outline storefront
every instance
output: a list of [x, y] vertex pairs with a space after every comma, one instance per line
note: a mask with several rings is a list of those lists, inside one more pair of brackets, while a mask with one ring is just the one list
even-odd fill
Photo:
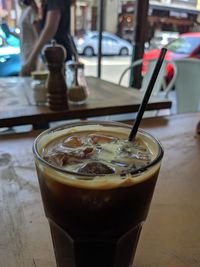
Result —
[[175, 31], [180, 33], [187, 32], [191, 31], [193, 27], [197, 21], [197, 18], [200, 13], [200, 11], [195, 8], [189, 7], [183, 7], [175, 5], [166, 6], [156, 5], [150, 5], [149, 14], [149, 21], [150, 25], [154, 25], [154, 29], [158, 28], [164, 31]]
[[[182, 33], [191, 31], [198, 21], [198, 17], [200, 13], [200, 11], [198, 8], [198, 2], [196, 1], [192, 4], [197, 6], [191, 6], [191, 1], [189, 5], [181, 5], [177, 3], [182, 1], [170, 1], [170, 5], [165, 3], [165, 4], [153, 1], [150, 1], [149, 9], [148, 24], [148, 28], [149, 30], [146, 37], [147, 42], [151, 38], [156, 30], [166, 31], [170, 31]], [[120, 8], [120, 12], [118, 16], [118, 29], [117, 31], [118, 35], [130, 41], [133, 40], [135, 24], [134, 26], [135, 16], [136, 2], [128, 1], [125, 2], [123, 1]]]

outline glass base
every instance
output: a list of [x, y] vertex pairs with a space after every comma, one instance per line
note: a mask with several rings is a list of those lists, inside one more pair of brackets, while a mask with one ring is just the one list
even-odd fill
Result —
[[138, 225], [133, 229], [129, 230], [128, 232], [117, 238], [115, 237], [100, 237], [96, 238], [91, 236], [77, 237], [74, 238], [53, 222], [54, 221], [49, 220], [52, 237], [57, 265], [57, 267], [123, 267], [130, 267], [133, 262], [133, 260], [136, 250], [138, 241], [142, 227], [142, 224]]

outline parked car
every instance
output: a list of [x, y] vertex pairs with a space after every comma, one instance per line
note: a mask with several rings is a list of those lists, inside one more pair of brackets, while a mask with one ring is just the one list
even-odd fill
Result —
[[14, 76], [18, 75], [21, 67], [19, 66], [21, 65], [20, 60], [20, 47], [18, 46], [12, 46], [8, 44], [4, 38], [0, 36], [0, 77], [10, 76]]
[[172, 41], [178, 38], [180, 34], [177, 32], [161, 31], [156, 31], [153, 37], [150, 42], [150, 47], [151, 49], [156, 48], [156, 49], [158, 48], [159, 49], [166, 45]]
[[[177, 60], [183, 58], [195, 58], [200, 59], [200, 32], [192, 32], [190, 33], [185, 33], [180, 35], [180, 37], [174, 40], [165, 46], [167, 48], [167, 52], [165, 58], [167, 60]], [[144, 53], [144, 60], [157, 59], [159, 55], [160, 51], [159, 49], [154, 49]], [[167, 75], [166, 79], [167, 81], [171, 80], [171, 79], [173, 75], [173, 69], [172, 67], [169, 63], [167, 66]]]
[[[0, 37], [1, 37], [6, 40], [7, 44], [11, 46], [18, 47], [20, 46], [20, 42], [19, 38], [15, 37], [14, 35], [10, 34], [7, 32], [6, 33], [5, 26], [4, 28], [1, 24], [0, 29]], [[15, 31], [13, 28], [13, 31], [19, 32], [19, 29], [15, 29]]]
[[[122, 39], [115, 35], [107, 32], [103, 32], [102, 35], [102, 54], [105, 55], [123, 55], [123, 56], [127, 55], [131, 55], [132, 53], [133, 46], [127, 41], [123, 39]], [[91, 31], [93, 32], [88, 32], [81, 37], [78, 38], [78, 37], [74, 39], [77, 49], [78, 53], [88, 57], [90, 57], [94, 55], [97, 55], [98, 51], [98, 41], [99, 33], [95, 31]]]

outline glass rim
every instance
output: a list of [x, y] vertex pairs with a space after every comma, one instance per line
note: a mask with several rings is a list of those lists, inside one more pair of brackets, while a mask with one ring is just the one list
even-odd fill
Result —
[[[92, 174], [80, 173], [67, 170], [56, 166], [44, 160], [38, 151], [37, 146], [37, 144], [42, 137], [53, 132], [61, 130], [65, 128], [70, 128], [78, 126], [87, 125], [93, 125], [98, 124], [100, 125], [121, 127], [126, 128], [131, 130], [132, 126], [131, 125], [119, 122], [109, 121], [98, 121], [93, 120], [89, 121], [80, 122], [74, 122], [67, 124], [63, 124], [59, 126], [48, 128], [49, 129], [43, 131], [35, 138], [32, 149], [33, 151], [34, 157], [40, 162], [46, 166], [55, 170], [56, 171], [66, 174], [74, 175], [82, 177], [106, 176], [108, 174]], [[133, 170], [127, 173], [133, 175], [141, 173], [154, 166], [163, 159], [164, 152], [163, 148], [159, 140], [149, 133], [144, 130], [140, 128], [137, 131], [151, 138], [158, 146], [158, 151], [157, 155], [150, 163], [143, 167], [141, 167], [135, 170]], [[110, 176], [115, 176], [120, 174], [113, 173], [108, 175]]]

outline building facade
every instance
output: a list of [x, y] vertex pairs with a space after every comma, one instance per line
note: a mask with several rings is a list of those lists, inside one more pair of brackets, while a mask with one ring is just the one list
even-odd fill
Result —
[[[115, 33], [124, 38], [131, 41], [132, 40], [135, 26], [135, 13], [137, 1], [135, 0], [127, 1], [129, 0], [76, 0], [75, 4], [72, 8], [72, 34], [77, 35], [82, 34], [86, 31], [98, 29], [98, 13], [100, 1], [104, 1], [103, 24], [103, 30]], [[190, 31], [196, 24], [200, 23], [200, 0], [149, 0], [149, 12], [148, 17], [149, 31], [147, 34], [147, 40], [152, 33], [156, 29], [172, 31], [185, 32]], [[6, 15], [7, 21], [12, 28], [17, 25], [19, 14], [18, 0], [0, 0], [0, 14], [1, 18]]]
[[[148, 17], [149, 31], [147, 34], [147, 41], [156, 29], [166, 31], [177, 31], [181, 33], [190, 31], [195, 25], [200, 22], [200, 0], [156, 0], [158, 1], [149, 0], [149, 12]], [[115, 33], [124, 38], [131, 41], [133, 37], [135, 25], [135, 13], [137, 1], [113, 0], [104, 0], [103, 27], [104, 30]], [[78, 32], [83, 32], [89, 30], [94, 30], [98, 29], [98, 22], [97, 18], [98, 14], [98, 7], [100, 0], [90, 0], [80, 1], [76, 0], [77, 9], [76, 16], [76, 28]]]

